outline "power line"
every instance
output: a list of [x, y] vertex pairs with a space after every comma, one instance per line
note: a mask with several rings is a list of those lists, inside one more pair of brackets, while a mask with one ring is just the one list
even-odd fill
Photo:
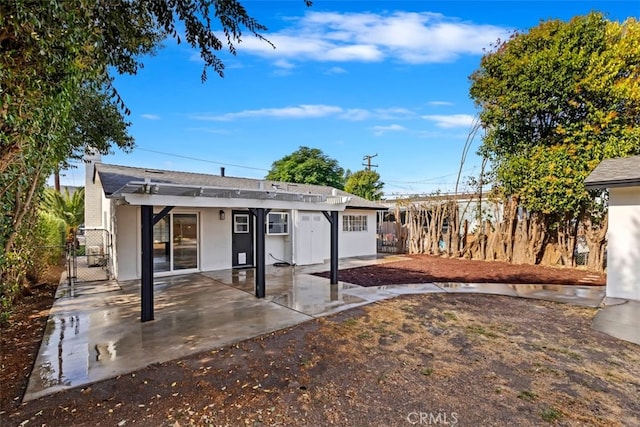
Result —
[[214, 164], [227, 166], [247, 169], [254, 170], [264, 171], [268, 172], [268, 169], [253, 167], [227, 163], [208, 160], [204, 159], [181, 155], [170, 153], [163, 152], [155, 150], [147, 149], [136, 146], [135, 149], [143, 151], [150, 152], [158, 154], [166, 155], [178, 158], [182, 158], [184, 159], [204, 162]]
[[[392, 182], [406, 184], [419, 184], [423, 183], [436, 184], [436, 183], [429, 182], [431, 181], [448, 177], [457, 175], [459, 173], [457, 172], [449, 174], [445, 175], [426, 179], [415, 181], [403, 181], [387, 180], [384, 181], [388, 182]], [[475, 169], [475, 167], [474, 167], [463, 170], [463, 172], [467, 172]]]

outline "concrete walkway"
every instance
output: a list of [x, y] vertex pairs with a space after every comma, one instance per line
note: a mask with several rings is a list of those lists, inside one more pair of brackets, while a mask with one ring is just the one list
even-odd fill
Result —
[[[253, 270], [228, 270], [159, 278], [155, 277], [155, 321], [140, 323], [140, 282], [95, 282], [76, 285], [72, 288], [65, 284], [60, 285], [48, 321], [39, 353], [23, 400], [27, 401], [62, 390], [133, 372], [151, 364], [164, 362], [219, 347], [298, 324], [311, 319], [404, 294], [447, 293], [466, 292], [532, 298], [596, 307], [601, 305], [604, 295], [604, 286], [527, 285], [438, 283], [414, 284], [365, 287], [341, 282], [330, 286], [328, 279], [315, 276], [310, 273], [328, 270], [328, 264], [304, 267], [267, 267], [266, 286], [266, 299], [255, 299]], [[631, 303], [606, 307], [598, 312], [593, 328], [640, 345], [637, 327], [640, 317], [640, 306]], [[340, 269], [394, 261], [403, 257], [341, 259]]]
[[609, 298], [604, 298], [599, 310], [592, 323], [592, 328], [617, 338], [631, 342], [640, 345], [640, 301]]

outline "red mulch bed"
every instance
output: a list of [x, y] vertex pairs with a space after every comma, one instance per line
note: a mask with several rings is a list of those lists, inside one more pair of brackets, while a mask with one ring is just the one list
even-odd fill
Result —
[[[602, 273], [579, 268], [556, 268], [525, 264], [511, 264], [506, 262], [471, 260], [455, 258], [447, 258], [428, 255], [407, 255], [407, 260], [393, 262], [371, 266], [339, 270], [339, 280], [367, 287], [374, 286], [396, 284], [443, 282], [488, 283], [531, 284], [590, 285], [606, 285], [606, 276]], [[329, 277], [329, 272], [323, 272], [316, 275], [323, 277]]]

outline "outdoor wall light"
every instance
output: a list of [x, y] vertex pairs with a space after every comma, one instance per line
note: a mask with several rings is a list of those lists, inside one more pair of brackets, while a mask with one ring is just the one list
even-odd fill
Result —
[[223, 210], [219, 210], [219, 219], [221, 220], [225, 220], [225, 211]]

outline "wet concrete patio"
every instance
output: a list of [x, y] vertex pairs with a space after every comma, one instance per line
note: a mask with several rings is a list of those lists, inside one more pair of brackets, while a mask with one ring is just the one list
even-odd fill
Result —
[[[601, 306], [604, 296], [604, 286], [592, 286], [431, 283], [365, 287], [341, 282], [330, 286], [328, 279], [315, 276], [311, 273], [329, 270], [327, 263], [303, 267], [266, 267], [266, 299], [255, 299], [253, 270], [228, 270], [167, 277], [156, 277], [154, 283], [155, 321], [140, 323], [140, 282], [93, 282], [72, 286], [61, 284], [51, 311], [38, 356], [23, 400], [27, 401], [62, 390], [91, 383], [135, 371], [151, 364], [164, 362], [202, 351], [216, 348], [295, 325], [311, 319], [404, 294], [469, 292], [541, 299], [595, 307]], [[621, 338], [634, 335], [619, 330], [629, 329], [635, 320], [634, 332], [640, 318], [639, 306], [631, 305], [622, 324], [616, 314], [599, 321], [597, 329]], [[340, 269], [399, 260], [402, 256], [340, 259]], [[636, 335], [634, 342], [640, 344], [640, 337]]]

